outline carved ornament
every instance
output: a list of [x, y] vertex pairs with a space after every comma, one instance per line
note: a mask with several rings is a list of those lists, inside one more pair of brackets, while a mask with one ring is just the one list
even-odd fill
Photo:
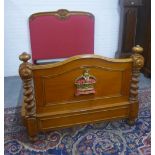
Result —
[[133, 60], [133, 64], [134, 68], [141, 69], [143, 67], [144, 63], [144, 57], [140, 54], [143, 52], [143, 48], [139, 45], [136, 45], [136, 46], [132, 48], [132, 50], [134, 53], [131, 57]]
[[88, 94], [95, 94], [96, 92], [94, 86], [94, 85], [96, 82], [96, 78], [92, 75], [89, 74], [88, 69], [85, 69], [83, 75], [82, 75], [75, 80], [76, 89], [75, 96], [83, 95]]
[[24, 80], [24, 79], [28, 79], [32, 78], [32, 69], [31, 71], [32, 67], [32, 64], [28, 62], [27, 61], [31, 58], [29, 54], [25, 53], [22, 53], [19, 57], [20, 60], [24, 62], [20, 65], [19, 70], [20, 77]]
[[88, 12], [76, 11], [69, 11], [65, 9], [58, 9], [60, 10], [49, 12], [40, 12], [33, 14], [29, 17], [29, 20], [32, 20], [39, 16], [46, 16], [44, 15], [52, 16], [56, 16], [60, 19], [66, 19], [72, 15], [83, 15], [88, 16], [92, 18], [94, 18], [94, 15]]

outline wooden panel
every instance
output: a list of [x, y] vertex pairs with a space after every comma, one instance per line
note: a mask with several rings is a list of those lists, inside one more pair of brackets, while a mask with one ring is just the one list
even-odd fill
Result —
[[[131, 61], [127, 62], [123, 62], [123, 58], [119, 63], [113, 62], [106, 60], [101, 59], [101, 57], [96, 58], [92, 57], [86, 58], [81, 57], [80, 59], [76, 59], [72, 61], [66, 62], [64, 61], [63, 65], [60, 63], [47, 67], [47, 65], [41, 65], [33, 66], [33, 71], [35, 91], [35, 96], [37, 108], [37, 112], [45, 112], [64, 109], [70, 108], [74, 110], [70, 107], [74, 105], [75, 110], [78, 107], [84, 108], [88, 106], [90, 102], [95, 100], [94, 106], [98, 106], [100, 104], [108, 104], [108, 100], [112, 98], [115, 100], [118, 98], [118, 100], [128, 100], [129, 92], [129, 88], [131, 76], [131, 69], [132, 65]], [[94, 86], [96, 93], [94, 94], [89, 94], [85, 95], [75, 96], [76, 89], [75, 82], [76, 78], [82, 75], [84, 71], [84, 68], [88, 68], [90, 74], [96, 77], [96, 83]], [[82, 106], [82, 102], [83, 104], [85, 106]], [[76, 102], [76, 107], [75, 105]]]
[[84, 111], [92, 109], [100, 109], [106, 107], [110, 107], [118, 104], [119, 103], [123, 103], [128, 101], [128, 97], [121, 96], [117, 95], [118, 96], [113, 96], [97, 98], [93, 99], [88, 99], [76, 101], [67, 101], [61, 102], [58, 104], [54, 104], [50, 106], [38, 106], [37, 109], [37, 114], [47, 115], [50, 114], [69, 113], [70, 112]]
[[[96, 77], [97, 81], [95, 85], [96, 93], [97, 94], [87, 95], [75, 96], [76, 88], [75, 84], [74, 84], [77, 77], [81, 76], [83, 73], [83, 69], [78, 68], [74, 70], [69, 71], [64, 73], [52, 76], [43, 77], [42, 79], [43, 85], [43, 90], [42, 97], [44, 97], [43, 105], [55, 104], [59, 102], [77, 100], [82, 100], [86, 98], [87, 96], [87, 99], [104, 96], [112, 96], [121, 94], [122, 73], [123, 72], [117, 71], [108, 71], [102, 68], [95, 68], [91, 67], [88, 69], [90, 69], [89, 73]], [[109, 89], [105, 89], [108, 88], [111, 83], [112, 87]], [[116, 79], [114, 80], [111, 79]]]
[[38, 118], [38, 124], [39, 130], [47, 130], [57, 128], [66, 127], [79, 124], [91, 123], [97, 121], [105, 120], [110, 119], [123, 118], [128, 117], [129, 112], [129, 108], [128, 106], [124, 104], [124, 106], [119, 106], [119, 108], [115, 107], [117, 108], [114, 107], [110, 109], [100, 109], [92, 111], [81, 112], [76, 114], [77, 113], [71, 113], [67, 115], [59, 116], [51, 116], [51, 114], [49, 118], [44, 117]]

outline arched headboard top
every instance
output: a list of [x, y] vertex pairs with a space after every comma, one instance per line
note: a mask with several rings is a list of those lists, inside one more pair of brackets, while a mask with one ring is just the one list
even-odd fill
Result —
[[82, 16], [81, 15], [90, 17], [91, 18], [95, 18], [93, 14], [89, 12], [79, 11], [69, 11], [66, 9], [60, 9], [56, 11], [46, 12], [40, 12], [32, 14], [29, 18], [30, 21], [35, 19], [36, 17], [45, 16], [54, 16], [59, 18], [60, 19], [66, 19], [71, 16], [80, 16], [78, 15]]

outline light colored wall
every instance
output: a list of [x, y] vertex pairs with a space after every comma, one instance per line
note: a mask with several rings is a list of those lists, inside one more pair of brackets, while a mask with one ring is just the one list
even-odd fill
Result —
[[54, 11], [58, 9], [65, 9], [77, 11], [87, 11], [93, 13], [95, 16], [95, 54], [102, 55], [108, 57], [113, 57], [117, 49], [118, 43], [119, 19], [119, 9], [118, 0], [30, 0], [5, 0], [5, 18], [4, 22], [5, 30], [5, 37], [4, 41], [5, 41], [4, 49], [5, 61], [4, 65], [5, 69], [4, 76], [11, 76], [18, 75], [18, 69], [20, 62], [18, 59], [19, 54], [24, 51], [31, 53], [30, 46], [29, 36], [28, 21], [28, 17], [33, 13], [44, 11]]

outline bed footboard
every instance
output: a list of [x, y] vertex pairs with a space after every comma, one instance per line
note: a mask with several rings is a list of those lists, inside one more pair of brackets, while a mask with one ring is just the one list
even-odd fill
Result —
[[111, 59], [94, 55], [81, 55], [72, 57], [64, 61], [53, 64], [39, 65], [33, 65], [28, 62], [31, 55], [24, 53], [20, 56], [20, 60], [24, 62], [19, 66], [19, 74], [23, 81], [24, 97], [22, 109], [22, 115], [30, 137], [33, 139], [39, 131], [45, 131], [57, 128], [67, 127], [73, 125], [89, 123], [104, 120], [123, 118], [128, 118], [130, 124], [133, 124], [138, 114], [138, 79], [142, 65], [143, 67], [144, 59], [140, 54], [143, 50], [140, 46], [133, 47], [134, 54], [129, 59]]

